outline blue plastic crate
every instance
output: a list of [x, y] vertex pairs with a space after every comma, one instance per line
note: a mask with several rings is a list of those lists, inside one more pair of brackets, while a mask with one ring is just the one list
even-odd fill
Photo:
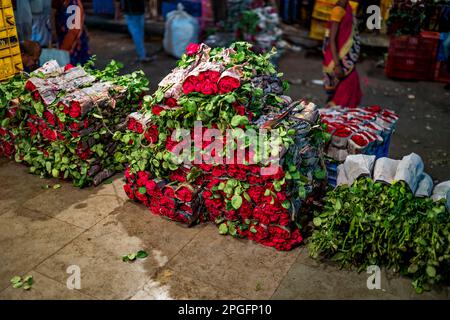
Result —
[[[391, 138], [391, 133], [389, 136], [385, 137], [383, 143], [375, 148], [366, 153], [367, 154], [376, 156], [376, 159], [384, 157], [388, 157]], [[335, 187], [337, 183], [337, 167], [340, 163], [326, 161], [326, 165], [328, 178], [328, 184], [333, 187]]]

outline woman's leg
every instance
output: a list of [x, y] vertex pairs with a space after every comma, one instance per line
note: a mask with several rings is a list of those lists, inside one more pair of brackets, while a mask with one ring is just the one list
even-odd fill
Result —
[[125, 17], [128, 27], [130, 33], [134, 42], [136, 49], [137, 54], [139, 59], [141, 60], [146, 58], [146, 52], [144, 42], [144, 26], [145, 20], [144, 15], [125, 15]]

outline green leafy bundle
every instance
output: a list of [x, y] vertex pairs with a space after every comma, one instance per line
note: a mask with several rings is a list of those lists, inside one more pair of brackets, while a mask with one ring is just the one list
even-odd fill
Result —
[[412, 284], [418, 293], [430, 289], [433, 284], [449, 281], [450, 271], [450, 216], [443, 202], [434, 202], [429, 198], [415, 198], [404, 182], [396, 182], [391, 185], [385, 185], [366, 178], [355, 181], [351, 186], [344, 185], [338, 187], [327, 194], [323, 211], [315, 213], [314, 223], [315, 229], [309, 241], [310, 256], [317, 258], [321, 256], [340, 263], [343, 268], [357, 267], [359, 271], [365, 270], [369, 265], [375, 265], [382, 266], [413, 278]]

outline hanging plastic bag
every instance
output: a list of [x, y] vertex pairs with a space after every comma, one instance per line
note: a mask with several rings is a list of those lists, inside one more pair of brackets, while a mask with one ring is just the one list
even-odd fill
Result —
[[199, 25], [197, 20], [186, 12], [184, 10], [183, 5], [179, 3], [176, 10], [170, 12], [167, 16], [167, 20], [165, 24], [165, 30], [163, 43], [164, 49], [166, 52], [177, 58], [181, 58], [187, 46], [191, 43], [198, 43]]

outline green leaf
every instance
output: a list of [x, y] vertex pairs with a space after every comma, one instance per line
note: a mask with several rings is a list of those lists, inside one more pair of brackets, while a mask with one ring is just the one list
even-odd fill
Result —
[[321, 225], [322, 221], [323, 220], [319, 217], [315, 217], [313, 220], [313, 224], [318, 227], [319, 226]]
[[291, 207], [291, 204], [289, 200], [284, 200], [282, 204], [281, 204], [283, 208], [288, 209]]
[[408, 273], [415, 273], [417, 272], [419, 268], [417, 264], [411, 264], [408, 268]]
[[13, 284], [13, 288], [18, 289], [16, 288], [21, 288], [23, 286], [23, 282], [22, 281], [18, 281], [20, 282], [17, 282]]
[[432, 278], [436, 276], [436, 270], [433, 266], [429, 265], [428, 265], [426, 269], [426, 272], [428, 276]]
[[228, 227], [226, 222], [222, 223], [219, 227], [219, 234], [224, 235], [226, 235], [228, 232]]
[[144, 194], [148, 193], [147, 192], [147, 190], [145, 186], [143, 186], [138, 189], [139, 193]]
[[95, 118], [102, 119], [103, 119], [103, 116], [102, 116], [98, 114], [94, 113], [92, 114]]
[[340, 199], [336, 199], [336, 201], [334, 205], [335, 206], [333, 206], [336, 211], [340, 211], [342, 207], [342, 203]]
[[12, 284], [21, 282], [22, 280], [23, 279], [19, 276], [15, 276], [11, 279], [10, 280], [10, 281]]
[[128, 260], [133, 261], [136, 259], [136, 253], [131, 253], [127, 255]]
[[248, 124], [248, 118], [246, 116], [236, 115], [231, 119], [231, 125], [234, 127], [238, 127], [236, 126]]
[[250, 230], [252, 233], [257, 233], [257, 231], [255, 227], [253, 225], [252, 227], [251, 225]]
[[139, 250], [136, 254], [136, 257], [139, 259], [143, 259], [147, 257], [148, 257], [148, 253], [147, 252], [143, 250]]
[[231, 200], [231, 201], [233, 208], [237, 210], [238, 209], [241, 207], [243, 200], [241, 196], [239, 195], [234, 195]]
[[33, 283], [33, 277], [30, 275], [28, 275], [25, 277], [23, 282], [31, 286]]

